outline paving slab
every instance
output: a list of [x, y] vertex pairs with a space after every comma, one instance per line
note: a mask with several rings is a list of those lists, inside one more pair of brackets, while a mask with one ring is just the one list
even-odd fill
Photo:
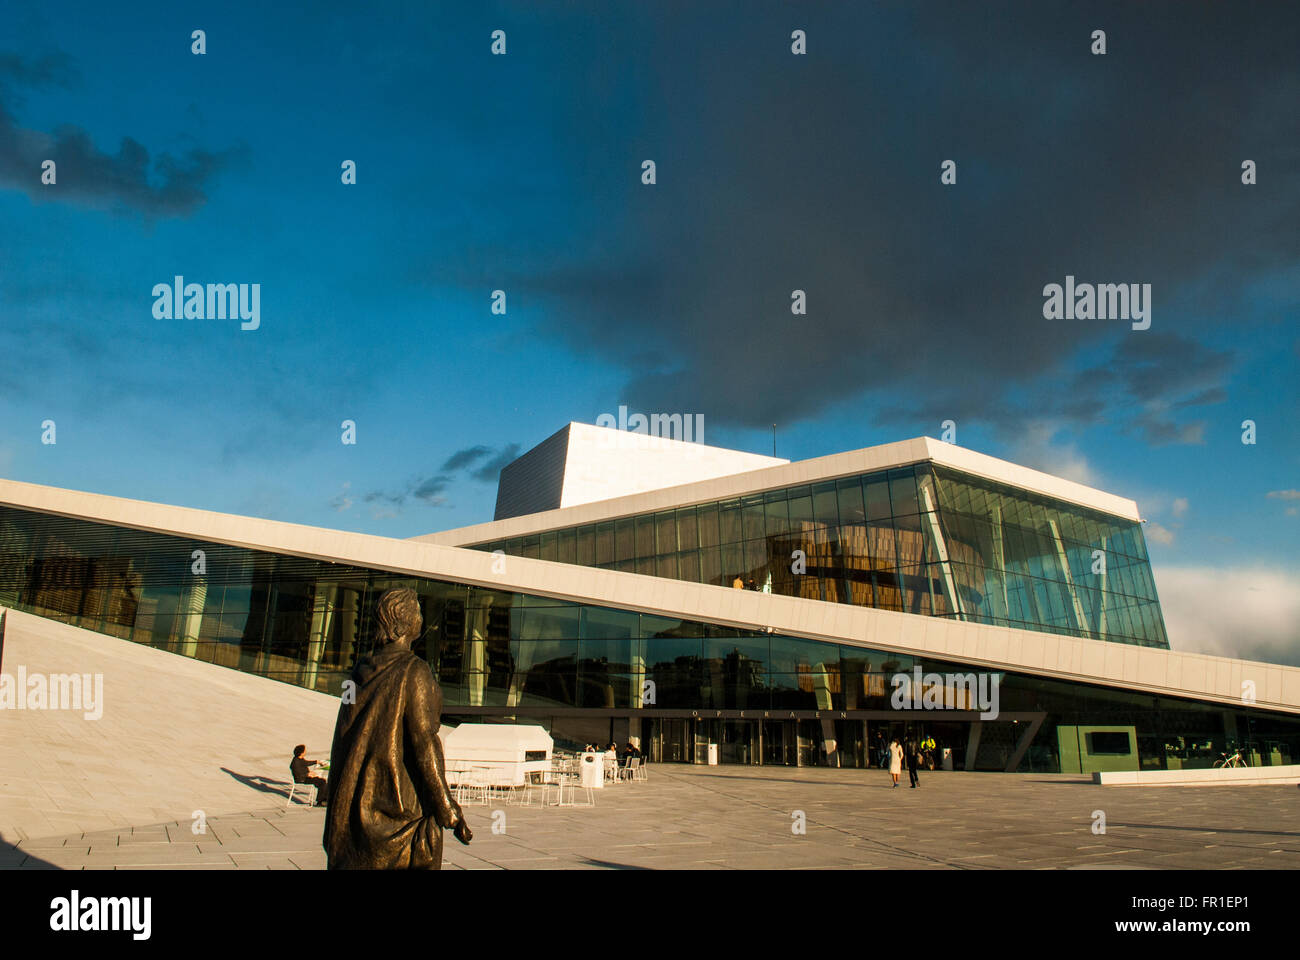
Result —
[[[469, 849], [447, 836], [443, 865], [449, 869], [1067, 869], [1300, 869], [1300, 818], [1294, 798], [1281, 786], [1169, 788], [1095, 786], [1085, 777], [932, 772], [918, 791], [892, 790], [880, 771], [770, 768], [734, 768], [655, 765], [649, 782], [618, 785], [602, 790], [594, 807], [470, 806], [465, 809], [476, 838]], [[324, 869], [323, 809], [277, 805], [208, 819], [206, 833], [196, 836], [183, 818], [0, 844], [0, 869], [122, 869], [155, 866], [182, 869]], [[504, 833], [492, 833], [494, 811], [505, 810]], [[1106, 813], [1106, 833], [1092, 832], [1097, 810]], [[803, 834], [791, 831], [802, 812]]]

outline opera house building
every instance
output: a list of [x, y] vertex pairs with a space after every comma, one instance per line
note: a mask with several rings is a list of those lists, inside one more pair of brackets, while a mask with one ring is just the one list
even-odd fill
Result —
[[370, 643], [375, 600], [390, 586], [412, 586], [422, 599], [426, 629], [415, 650], [429, 661], [444, 691], [444, 721], [541, 723], [561, 746], [635, 739], [652, 762], [859, 766], [874, 762], [880, 742], [903, 732], [935, 740], [945, 765], [965, 770], [1075, 772], [1209, 767], [1225, 750], [1240, 749], [1254, 767], [1300, 762], [1300, 669], [1182, 652], [1166, 631], [1136, 502], [932, 439], [919, 438], [796, 462], [574, 422], [503, 469], [493, 522], [399, 540], [0, 480], [0, 605], [210, 664], [336, 695]]

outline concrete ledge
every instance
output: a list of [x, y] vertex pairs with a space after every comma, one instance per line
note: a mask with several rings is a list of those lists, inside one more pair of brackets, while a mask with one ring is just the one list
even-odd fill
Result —
[[1093, 782], [1098, 785], [1189, 786], [1259, 785], [1300, 784], [1300, 765], [1279, 765], [1275, 766], [1240, 768], [1097, 772], [1093, 773]]

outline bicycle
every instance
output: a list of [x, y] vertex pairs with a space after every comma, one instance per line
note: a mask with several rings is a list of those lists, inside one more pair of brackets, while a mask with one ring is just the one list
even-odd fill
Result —
[[1243, 768], [1249, 766], [1239, 750], [1236, 750], [1230, 757], [1225, 753], [1221, 754], [1219, 759], [1213, 765], [1214, 769]]

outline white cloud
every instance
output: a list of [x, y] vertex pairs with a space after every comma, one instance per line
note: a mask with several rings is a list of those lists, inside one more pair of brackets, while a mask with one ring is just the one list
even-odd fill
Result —
[[1145, 534], [1146, 539], [1159, 544], [1168, 545], [1173, 544], [1175, 537], [1174, 532], [1154, 521], [1146, 523]]
[[1300, 573], [1266, 567], [1248, 568], [1162, 567], [1155, 569], [1158, 592], [1172, 650], [1192, 652], [1300, 666]]
[[1059, 429], [1054, 423], [1038, 421], [1027, 424], [1012, 445], [1013, 451], [1010, 459], [1017, 463], [1066, 479], [1087, 485], [1097, 487], [1101, 486], [1098, 476], [1085, 457], [1073, 443], [1054, 443], [1053, 439]]
[[1175, 518], [1182, 518], [1187, 512], [1189, 505], [1188, 499], [1184, 497], [1174, 499], [1172, 506], [1172, 513]]
[[351, 485], [350, 481], [343, 483], [341, 493], [330, 501], [330, 506], [337, 512], [343, 512], [347, 510], [352, 506], [353, 502], [352, 498], [347, 495]]
[[[1300, 500], [1300, 490], [1294, 489], [1287, 489], [1283, 490], [1277, 490], [1268, 492], [1266, 496], [1270, 499], [1276, 499], [1287, 501]], [[1285, 516], [1300, 516], [1300, 509], [1296, 506], [1289, 506], [1284, 509]]]

